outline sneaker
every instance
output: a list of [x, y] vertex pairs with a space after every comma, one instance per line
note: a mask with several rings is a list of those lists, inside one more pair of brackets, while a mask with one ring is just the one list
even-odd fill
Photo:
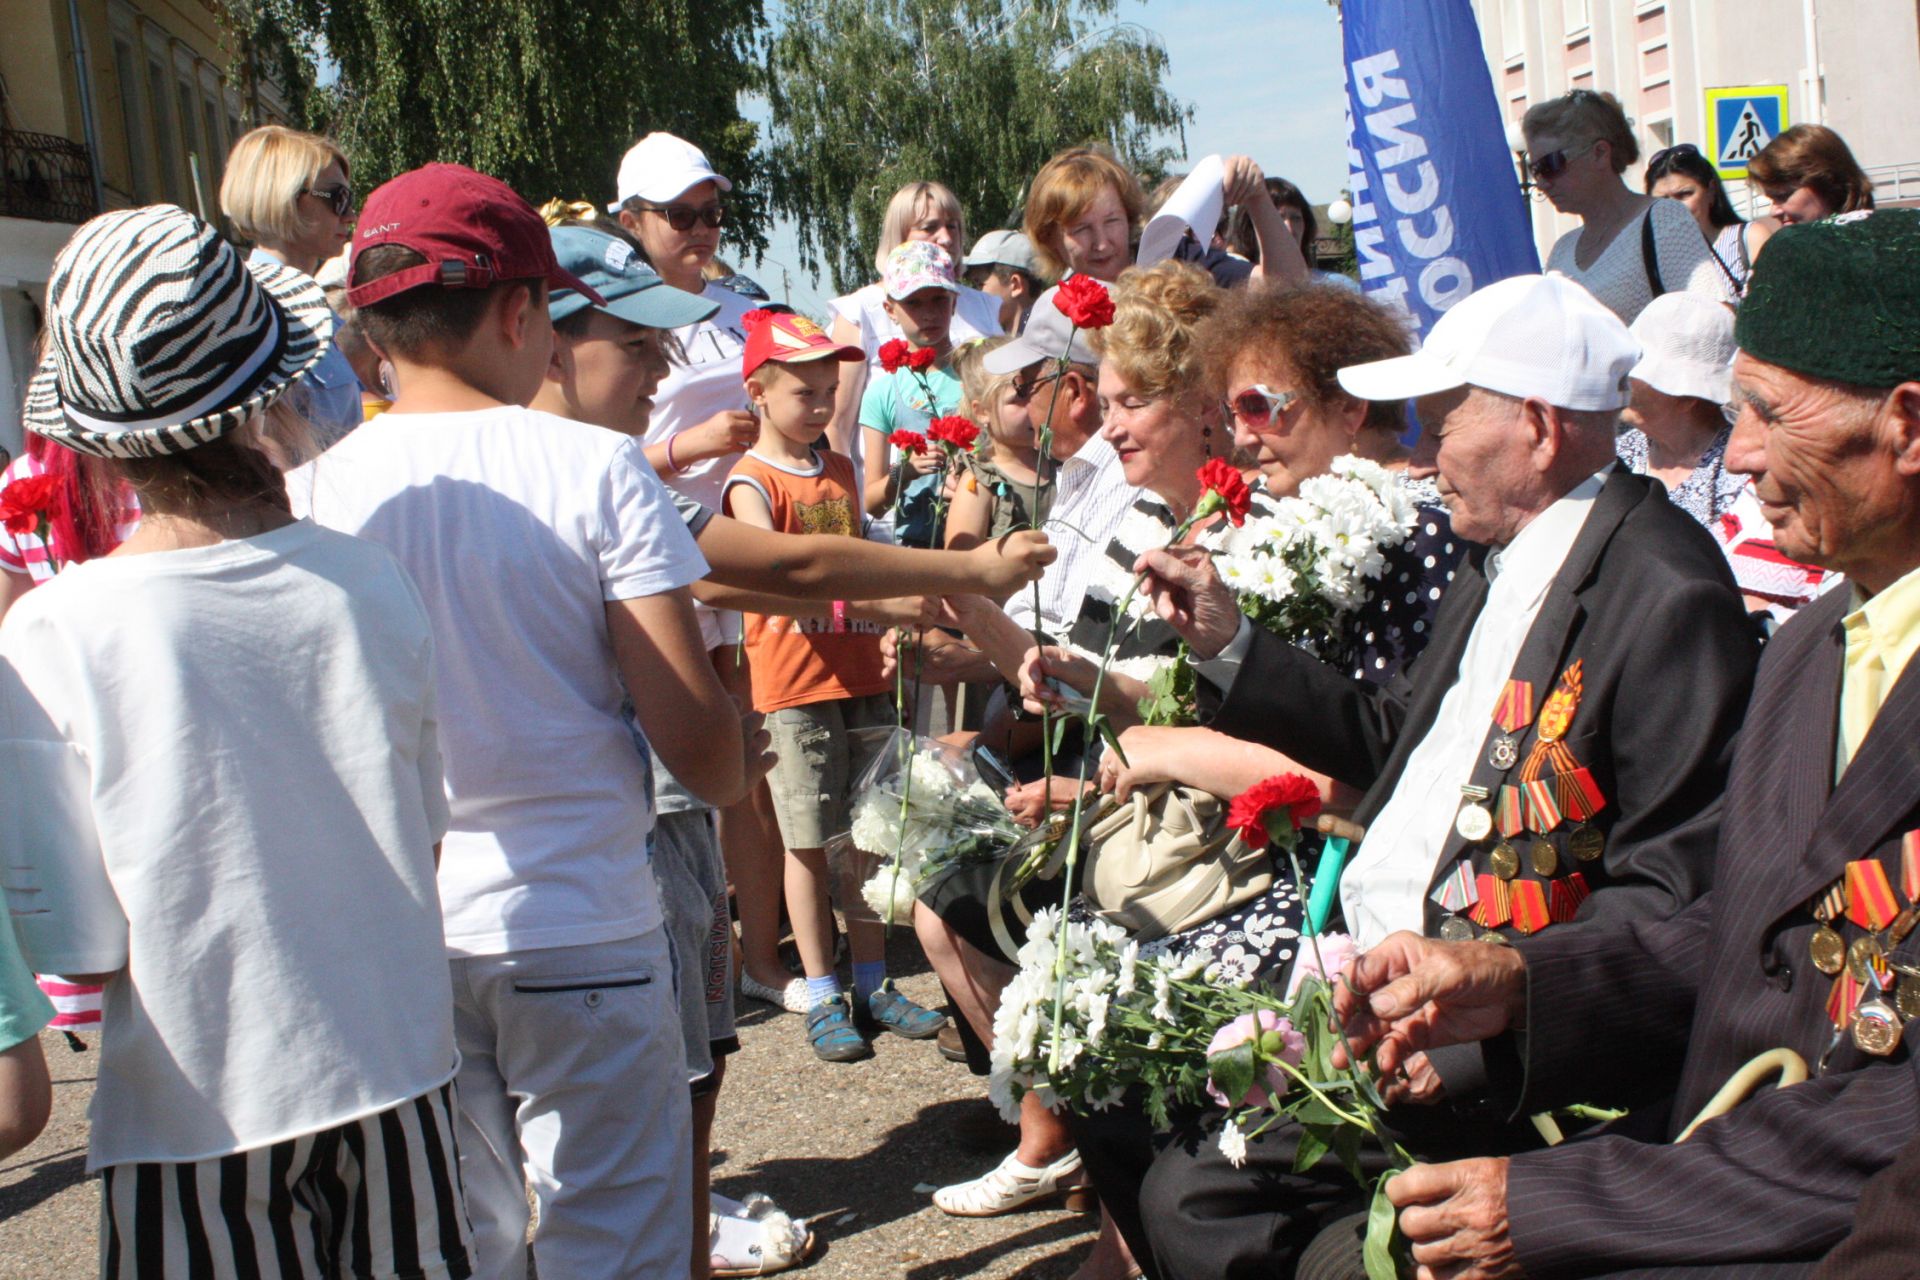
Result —
[[920, 1040], [935, 1038], [947, 1023], [945, 1016], [921, 1006], [897, 991], [890, 978], [868, 997], [864, 1010], [856, 1006], [854, 1023], [863, 1034], [873, 1035], [883, 1030], [911, 1039]]
[[812, 1008], [806, 1015], [807, 1035], [811, 1046], [817, 1057], [828, 1062], [853, 1062], [873, 1056], [867, 1041], [855, 1027], [847, 995], [841, 992]]

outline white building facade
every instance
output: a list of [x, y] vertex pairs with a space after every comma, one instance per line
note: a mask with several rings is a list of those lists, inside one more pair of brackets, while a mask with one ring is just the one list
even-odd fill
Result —
[[[1473, 0], [1494, 88], [1510, 123], [1518, 122], [1530, 105], [1581, 88], [1614, 93], [1630, 116], [1644, 157], [1676, 142], [1692, 142], [1709, 152], [1713, 139], [1704, 92], [1724, 86], [1787, 85], [1789, 123], [1823, 123], [1841, 134], [1875, 183], [1879, 203], [1920, 203], [1920, 0]], [[1536, 198], [1532, 211], [1542, 255], [1556, 237], [1576, 224]], [[1744, 212], [1754, 197], [1741, 182], [1729, 182], [1729, 193]], [[1626, 180], [1638, 190], [1641, 165], [1634, 166]]]

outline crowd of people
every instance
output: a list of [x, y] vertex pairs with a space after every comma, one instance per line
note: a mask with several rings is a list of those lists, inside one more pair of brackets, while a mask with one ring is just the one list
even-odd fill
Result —
[[[877, 761], [915, 733], [961, 751], [1016, 824], [1043, 833], [1096, 801], [1159, 827], [1219, 831], [1227, 801], [1287, 772], [1306, 776], [1354, 849], [1320, 906], [1259, 847], [1194, 893], [1073, 901], [1218, 981], [1286, 986], [1311, 934], [1334, 927], [1355, 941], [1336, 1009], [1416, 1164], [1386, 1184], [1420, 1275], [1899, 1275], [1909, 1269], [1920, 1088], [1901, 1030], [1920, 1008], [1920, 788], [1907, 736], [1920, 699], [1904, 673], [1920, 629], [1920, 213], [1885, 210], [1837, 134], [1796, 125], [1751, 161], [1773, 215], [1744, 222], [1697, 147], [1670, 146], [1645, 165], [1616, 100], [1582, 89], [1527, 112], [1528, 165], [1547, 199], [1579, 220], [1536, 274], [1486, 284], [1415, 341], [1402, 317], [1319, 260], [1313, 207], [1243, 155], [1218, 162], [1217, 218], [1147, 253], [1141, 232], [1183, 183], [1154, 192], [1102, 147], [1063, 150], [1031, 179], [1019, 223], [969, 239], [960, 200], [937, 180], [905, 184], [886, 207], [871, 282], [810, 319], [719, 260], [732, 185], [694, 141], [654, 132], [626, 152], [607, 202], [527, 199], [466, 166], [429, 163], [356, 198], [348, 157], [328, 139], [268, 125], [236, 144], [220, 192], [229, 235], [172, 205], [109, 212], [82, 225], [56, 259], [21, 456], [0, 477], [0, 849], [12, 929], [0, 929], [0, 1153], [30, 1143], [49, 1113], [43, 1027], [99, 1035], [87, 1169], [100, 1175], [102, 1275], [580, 1278], [763, 1275], [804, 1264], [816, 1244], [799, 1206], [712, 1192], [709, 1147], [741, 996], [792, 1014], [792, 1052], [853, 1065], [898, 1035], [987, 1075], [1026, 920], [1062, 897], [1057, 878], [1003, 886], [1007, 858], [943, 864], [896, 910], [862, 889], [878, 861], [853, 815]], [[1368, 1187], [1297, 1123], [1222, 1147], [1220, 1109], [1125, 1095], [1092, 1106], [1027, 1092], [1006, 1158], [931, 1197], [944, 1214], [984, 1218], [1058, 1200], [1101, 1215], [1080, 1279], [1362, 1275]], [[1207, 499], [1229, 476], [1267, 518], [1349, 481], [1370, 484], [1401, 534], [1336, 593], [1312, 638], [1270, 630], [1237, 582], [1238, 525]], [[911, 930], [951, 1008], [916, 1003], [887, 975], [887, 928]], [[1733, 1104], [1714, 1096], [1745, 1062], [1774, 1049], [1800, 1064], [1797, 1081]]]

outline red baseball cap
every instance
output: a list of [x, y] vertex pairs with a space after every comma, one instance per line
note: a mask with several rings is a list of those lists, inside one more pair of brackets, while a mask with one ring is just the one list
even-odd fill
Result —
[[809, 317], [789, 312], [758, 308], [741, 317], [746, 336], [742, 364], [742, 379], [749, 378], [764, 363], [795, 363], [826, 359], [849, 362], [865, 359], [865, 354], [859, 346], [836, 343]]
[[[357, 309], [427, 284], [448, 288], [483, 288], [509, 280], [544, 277], [552, 289], [571, 289], [603, 306], [602, 296], [557, 263], [548, 227], [536, 211], [504, 182], [455, 163], [432, 163], [397, 176], [373, 191], [364, 203], [357, 224], [348, 274], [350, 304]], [[425, 256], [426, 262], [363, 284], [354, 284], [354, 271], [365, 249], [388, 244], [403, 246]]]

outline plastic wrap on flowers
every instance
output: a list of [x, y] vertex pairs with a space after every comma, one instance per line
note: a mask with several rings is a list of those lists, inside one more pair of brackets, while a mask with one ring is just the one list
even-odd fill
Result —
[[878, 919], [890, 922], [906, 919], [920, 885], [946, 868], [970, 862], [989, 862], [1001, 856], [1022, 834], [997, 792], [981, 779], [966, 750], [894, 728], [885, 745], [854, 784], [850, 830], [828, 845], [834, 856], [859, 858], [864, 865], [880, 864], [864, 881], [860, 898]]

